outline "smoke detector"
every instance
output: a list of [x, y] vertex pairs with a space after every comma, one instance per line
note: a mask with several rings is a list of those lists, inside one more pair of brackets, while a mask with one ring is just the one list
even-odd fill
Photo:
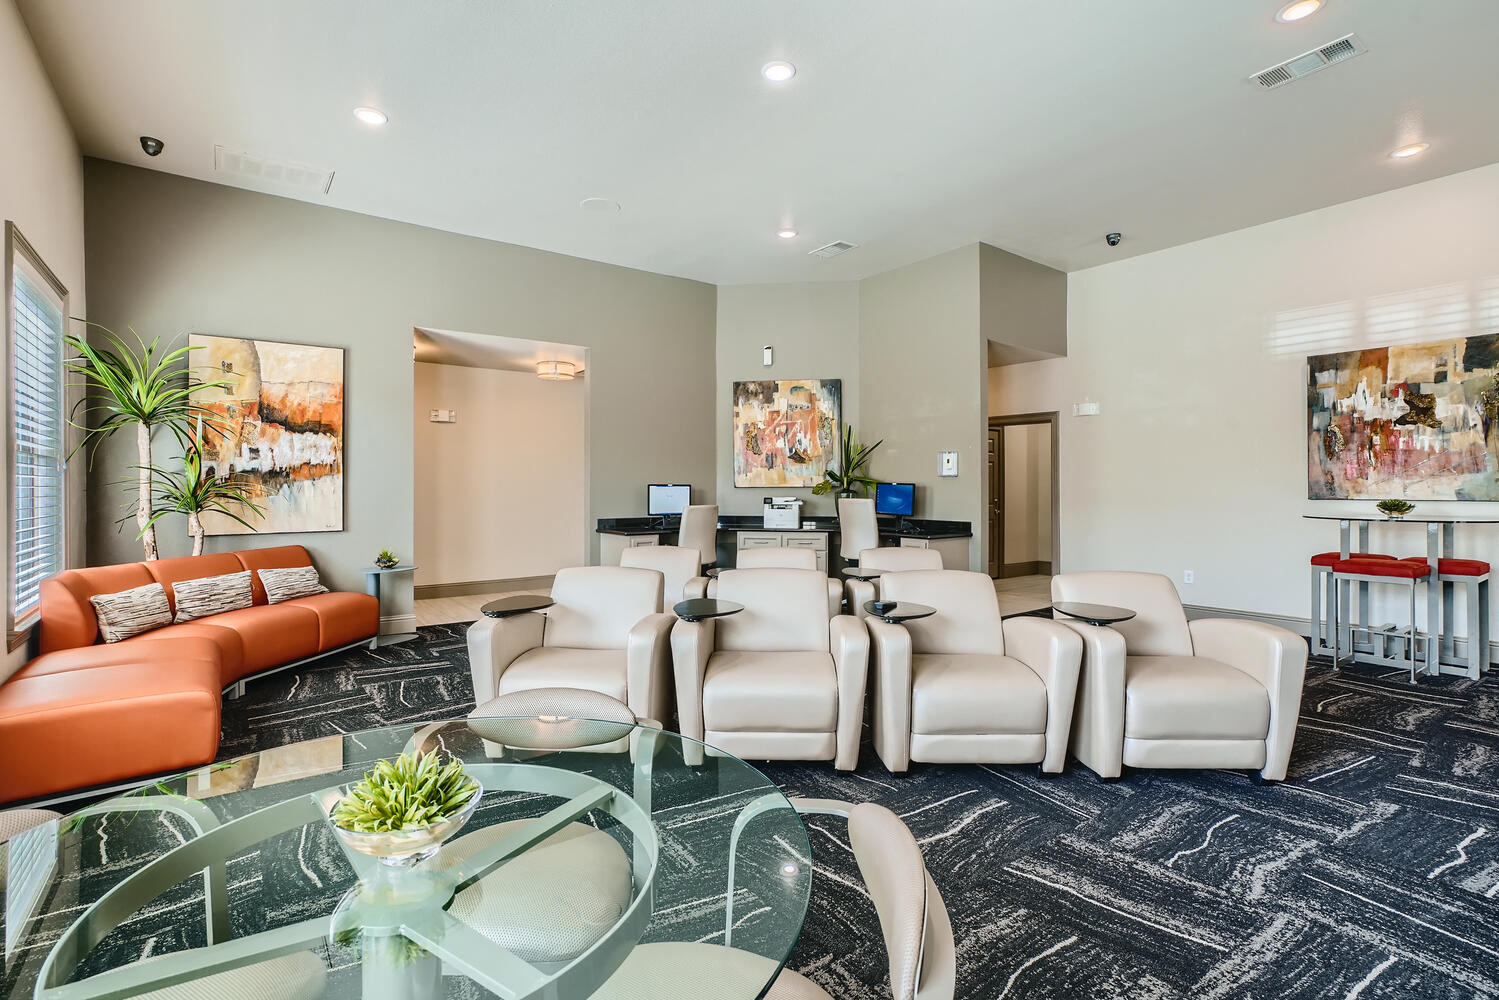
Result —
[[834, 257], [856, 248], [858, 245], [845, 241], [837, 241], [809, 251], [809, 255], [827, 258]]
[[1356, 35], [1350, 34], [1251, 75], [1250, 79], [1265, 89], [1273, 89], [1365, 53], [1368, 49]]
[[215, 145], [214, 166], [216, 172], [236, 176], [264, 184], [328, 194], [335, 174], [332, 170], [276, 159], [259, 154], [236, 150], [220, 145]]

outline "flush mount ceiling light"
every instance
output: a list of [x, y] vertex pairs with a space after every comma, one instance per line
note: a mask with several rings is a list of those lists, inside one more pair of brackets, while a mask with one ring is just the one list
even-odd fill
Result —
[[373, 126], [382, 126], [388, 123], [388, 116], [380, 109], [369, 106], [361, 106], [354, 109], [353, 114], [362, 123]]
[[761, 70], [761, 76], [769, 82], [778, 83], [789, 81], [796, 73], [796, 67], [788, 62], [779, 60], [766, 63]]
[[539, 362], [536, 367], [537, 377], [543, 380], [561, 381], [575, 379], [576, 365], [570, 362], [553, 360]]
[[1429, 144], [1425, 142], [1419, 142], [1406, 145], [1399, 148], [1390, 153], [1390, 157], [1396, 159], [1405, 159], [1417, 156], [1425, 151], [1429, 148]]
[[787, 240], [795, 238], [799, 233], [795, 228], [787, 227], [783, 227], [778, 230], [776, 234], [780, 239]]
[[1282, 23], [1292, 23], [1310, 16], [1320, 10], [1323, 5], [1323, 0], [1293, 0], [1280, 8], [1276, 15], [1276, 20]]

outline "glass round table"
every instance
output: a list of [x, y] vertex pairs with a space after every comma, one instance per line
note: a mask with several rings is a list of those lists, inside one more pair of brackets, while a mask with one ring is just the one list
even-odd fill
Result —
[[[634, 967], [647, 953], [711, 979], [723, 1000], [754, 1000], [774, 980], [799, 936], [811, 889], [811, 855], [805, 829], [790, 799], [750, 765], [690, 739], [644, 726], [545, 716], [402, 725], [311, 740], [196, 769], [94, 805], [3, 843], [5, 959], [0, 995], [58, 1000], [127, 996], [285, 998], [607, 998], [633, 996], [652, 976]], [[483, 786], [482, 798], [465, 825], [431, 856], [408, 864], [383, 863], [352, 848], [336, 835], [327, 817], [345, 789], [381, 760], [416, 750], [452, 755]]]

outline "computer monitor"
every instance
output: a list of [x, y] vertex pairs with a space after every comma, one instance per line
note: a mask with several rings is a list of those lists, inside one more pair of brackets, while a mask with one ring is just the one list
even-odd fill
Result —
[[648, 484], [648, 514], [652, 516], [667, 515], [680, 515], [690, 502], [690, 484]]
[[893, 515], [905, 517], [914, 516], [914, 483], [876, 483], [875, 498], [875, 509], [877, 514]]

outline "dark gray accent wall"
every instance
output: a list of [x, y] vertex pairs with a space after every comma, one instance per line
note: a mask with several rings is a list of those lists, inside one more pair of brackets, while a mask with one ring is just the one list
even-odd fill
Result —
[[[413, 541], [413, 327], [423, 326], [576, 344], [588, 347], [588, 519], [641, 512], [647, 481], [691, 482], [711, 501], [715, 480], [714, 422], [716, 290], [714, 286], [410, 225], [89, 158], [85, 164], [86, 242], [90, 319], [118, 330], [131, 325], [145, 336], [173, 337], [193, 332], [342, 347], [346, 352], [346, 516], [344, 532], [211, 537], [212, 551], [295, 543], [306, 544], [334, 587], [363, 589], [362, 569], [382, 546], [409, 555]], [[121, 439], [102, 449], [89, 477], [89, 559], [94, 565], [140, 558], [133, 525], [114, 530], [124, 493], [111, 485], [131, 470], [133, 443]], [[160, 529], [163, 556], [186, 554], [188, 543], [182, 519], [166, 519]], [[408, 579], [387, 603], [387, 615], [411, 611]], [[516, 468], [514, 488], [546, 491], [547, 484]]]

